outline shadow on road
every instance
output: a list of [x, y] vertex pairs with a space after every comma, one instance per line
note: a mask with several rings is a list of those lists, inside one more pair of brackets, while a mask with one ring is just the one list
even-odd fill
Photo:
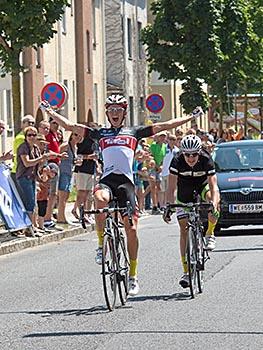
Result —
[[85, 336], [104, 335], [111, 334], [115, 335], [120, 334], [173, 334], [189, 334], [187, 335], [196, 334], [205, 334], [212, 335], [210, 334], [221, 335], [258, 335], [262, 336], [263, 332], [254, 331], [248, 332], [250, 331], [197, 331], [199, 330], [192, 331], [162, 330], [158, 330], [140, 331], [132, 330], [130, 331], [86, 331], [76, 332], [61, 332], [39, 333], [34, 333], [26, 335], [22, 338], [35, 338], [54, 337], [58, 337], [81, 336]]
[[244, 225], [242, 228], [238, 229], [239, 228], [231, 229], [221, 229], [220, 233], [216, 233], [217, 238], [218, 237], [237, 236], [242, 236], [259, 235], [263, 235], [263, 228], [253, 229], [247, 229], [249, 228], [244, 229]]
[[216, 249], [213, 251], [213, 255], [214, 253], [229, 252], [234, 252], [251, 251], [261, 251], [263, 250], [263, 246], [261, 247], [253, 247], [241, 248], [237, 248], [221, 249]]
[[149, 300], [154, 301], [165, 301], [174, 300], [178, 301], [187, 300], [191, 299], [191, 298], [188, 292], [184, 292], [180, 293], [175, 293], [171, 295], [151, 295], [141, 296], [130, 298], [129, 297], [128, 302], [141, 302]]

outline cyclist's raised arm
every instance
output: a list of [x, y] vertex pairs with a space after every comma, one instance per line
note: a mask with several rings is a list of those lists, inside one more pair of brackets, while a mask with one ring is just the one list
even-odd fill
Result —
[[153, 133], [155, 134], [161, 131], [170, 129], [177, 128], [182, 125], [203, 115], [203, 111], [201, 107], [196, 107], [192, 114], [186, 117], [176, 119], [172, 119], [168, 121], [164, 122], [157, 123], [152, 126]]
[[87, 127], [85, 125], [74, 123], [58, 113], [54, 111], [50, 105], [44, 101], [42, 101], [39, 107], [43, 110], [53, 119], [62, 127], [66, 130], [69, 131], [76, 133], [82, 137], [86, 137], [86, 131]]

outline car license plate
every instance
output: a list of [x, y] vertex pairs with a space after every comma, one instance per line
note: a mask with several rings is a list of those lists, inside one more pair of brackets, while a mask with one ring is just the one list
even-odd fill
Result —
[[263, 211], [263, 203], [252, 203], [248, 204], [230, 204], [229, 207], [229, 212], [232, 213], [258, 213]]

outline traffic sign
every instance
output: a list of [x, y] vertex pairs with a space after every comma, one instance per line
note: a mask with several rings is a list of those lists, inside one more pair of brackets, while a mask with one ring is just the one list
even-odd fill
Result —
[[41, 92], [41, 99], [44, 100], [48, 101], [51, 106], [51, 107], [55, 107], [59, 108], [61, 107], [67, 102], [68, 98], [68, 92], [66, 87], [62, 84], [52, 82], [47, 84], [46, 84], [43, 88]]
[[154, 94], [149, 95], [146, 100], [146, 106], [149, 111], [153, 113], [159, 113], [164, 107], [164, 101], [163, 97], [159, 94], [154, 93]]
[[153, 121], [157, 121], [161, 120], [161, 115], [157, 114], [151, 114], [153, 115], [149, 115], [148, 118]]

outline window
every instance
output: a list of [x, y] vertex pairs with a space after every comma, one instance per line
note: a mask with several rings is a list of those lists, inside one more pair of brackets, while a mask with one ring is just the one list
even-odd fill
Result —
[[41, 51], [40, 47], [38, 47], [36, 53], [36, 68], [41, 68]]
[[90, 60], [91, 62], [90, 46], [90, 34], [88, 30], [86, 33], [87, 52], [87, 69], [88, 73], [91, 73], [91, 64]]
[[94, 98], [94, 113], [95, 121], [98, 122], [98, 84], [96, 83], [94, 83], [93, 100]]
[[128, 58], [132, 59], [132, 23], [130, 18], [127, 18], [127, 39], [128, 43], [127, 41], [128, 51]]
[[11, 129], [13, 129], [13, 125], [12, 110], [12, 105], [11, 90], [6, 90], [6, 118], [9, 131]]
[[71, 0], [70, 3], [70, 15], [73, 16], [74, 16], [74, 0]]
[[[63, 112], [60, 114], [63, 114], [67, 119], [68, 117], [68, 100], [63, 107]], [[68, 80], [63, 80], [63, 84], [68, 90]]]
[[66, 20], [66, 6], [64, 6], [64, 12], [62, 16], [61, 23], [61, 29], [63, 34], [65, 35], [67, 33]]
[[95, 0], [92, 1], [93, 13], [93, 19], [92, 17], [93, 25], [93, 48], [96, 49], [96, 43], [97, 45], [96, 40], [96, 5], [97, 1]]
[[77, 110], [76, 109], [76, 91], [75, 82], [73, 79], [72, 84], [72, 91], [73, 107], [73, 111]]
[[140, 110], [143, 111], [145, 110], [144, 97], [142, 97], [144, 96], [140, 97]]
[[138, 38], [138, 55], [139, 59], [142, 59], [143, 57], [143, 47], [141, 39], [141, 36], [142, 24], [141, 22], [137, 22]]
[[129, 98], [129, 102], [130, 118], [130, 125], [133, 126], [134, 124], [134, 104], [133, 97], [130, 96]]

